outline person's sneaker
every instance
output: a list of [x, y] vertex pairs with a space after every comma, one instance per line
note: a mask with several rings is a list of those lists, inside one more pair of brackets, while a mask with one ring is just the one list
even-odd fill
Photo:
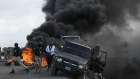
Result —
[[29, 69], [25, 69], [27, 73], [29, 73]]
[[13, 69], [10, 73], [10, 74], [14, 74], [15, 72]]

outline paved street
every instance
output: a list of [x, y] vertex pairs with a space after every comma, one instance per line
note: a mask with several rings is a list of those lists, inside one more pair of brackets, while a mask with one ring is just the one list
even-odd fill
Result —
[[41, 72], [42, 73], [37, 73], [33, 70], [35, 69], [30, 70], [30, 72], [28, 73], [25, 72], [27, 71], [23, 70], [25, 69], [20, 66], [16, 66], [16, 73], [14, 74], [10, 74], [8, 73], [12, 70], [8, 67], [10, 66], [3, 66], [5, 65], [0, 63], [0, 79], [74, 79], [71, 77], [72, 76], [67, 74], [61, 73], [60, 73], [56, 76], [52, 76], [49, 71], [48, 73], [46, 70], [46, 68], [43, 68]]
[[[29, 73], [25, 73], [27, 72], [20, 66], [16, 66], [16, 71], [15, 69], [16, 73], [14, 74], [10, 74], [8, 73], [12, 70], [8, 67], [10, 66], [5, 66], [5, 63], [1, 63], [0, 61], [0, 79], [73, 79], [73, 77], [71, 75], [58, 72], [60, 73], [56, 76], [52, 76], [50, 72], [47, 72], [47, 68], [43, 68], [41, 72], [42, 73], [36, 73], [34, 69], [30, 69], [30, 72]], [[124, 72], [124, 68], [125, 68], [129, 61], [127, 58], [111, 58], [109, 59], [108, 57], [108, 61], [103, 74], [106, 79], [114, 79], [112, 78], [119, 79], [128, 79], [124, 77], [126, 76], [127, 77], [128, 75], [128, 78], [132, 76], [132, 77], [135, 76], [139, 76], [139, 73], [134, 73], [134, 71], [129, 75], [122, 73]], [[130, 69], [133, 69], [133, 65], [132, 68]], [[117, 75], [115, 74], [118, 73]]]

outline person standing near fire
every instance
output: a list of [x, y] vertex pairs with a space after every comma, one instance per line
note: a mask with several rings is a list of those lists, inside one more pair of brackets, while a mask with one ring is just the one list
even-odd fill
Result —
[[21, 54], [21, 50], [19, 46], [18, 48], [18, 43], [15, 43], [14, 46], [15, 46], [14, 50], [14, 54], [13, 55], [14, 59], [11, 63], [12, 71], [9, 73], [11, 74], [15, 73], [14, 67], [15, 65], [14, 66], [14, 61], [17, 61], [21, 66], [25, 68], [26, 72], [29, 73], [29, 69], [25, 66], [20, 58]]
[[40, 40], [39, 43], [34, 47], [35, 57], [34, 62], [35, 60], [35, 68], [36, 72], [40, 72], [41, 71], [42, 61], [42, 56], [43, 48], [43, 44]]
[[46, 48], [47, 55], [47, 59], [48, 67], [47, 71], [49, 71], [49, 68], [51, 68], [52, 59], [55, 51], [55, 46], [53, 42], [51, 42]]

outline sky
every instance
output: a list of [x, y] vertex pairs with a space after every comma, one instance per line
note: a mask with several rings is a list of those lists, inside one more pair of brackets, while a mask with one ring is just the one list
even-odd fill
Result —
[[[45, 2], [45, 0], [0, 0], [0, 47], [8, 47], [13, 46], [15, 42], [19, 43], [20, 48], [21, 47], [24, 47], [27, 42], [26, 37], [27, 35], [31, 33], [33, 29], [39, 27], [45, 20], [45, 15], [41, 10]], [[140, 26], [139, 28], [140, 22], [135, 20], [134, 20], [130, 20], [128, 21], [130, 25], [133, 29], [133, 32], [130, 33], [132, 34], [124, 33], [126, 35], [122, 37], [124, 37], [128, 40], [129, 36], [131, 40], [130, 34], [133, 38], [138, 37], [140, 37], [140, 30], [139, 32]], [[137, 35], [139, 36], [136, 36]]]
[[20, 48], [21, 47], [24, 47], [26, 44], [27, 43], [26, 36], [31, 33], [33, 29], [39, 27], [45, 20], [45, 15], [41, 10], [42, 7], [45, 2], [44, 0], [0, 0], [0, 47], [8, 47], [13, 46], [15, 42], [19, 43]]

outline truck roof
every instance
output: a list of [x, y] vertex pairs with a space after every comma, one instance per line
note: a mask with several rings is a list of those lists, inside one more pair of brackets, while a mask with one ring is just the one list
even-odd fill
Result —
[[80, 39], [80, 36], [61, 36], [61, 41], [64, 40], [69, 40]]
[[80, 45], [91, 49], [93, 48], [93, 45], [88, 42], [85, 41], [80, 39], [76, 39], [74, 40], [70, 40], [66, 42], [68, 42]]

